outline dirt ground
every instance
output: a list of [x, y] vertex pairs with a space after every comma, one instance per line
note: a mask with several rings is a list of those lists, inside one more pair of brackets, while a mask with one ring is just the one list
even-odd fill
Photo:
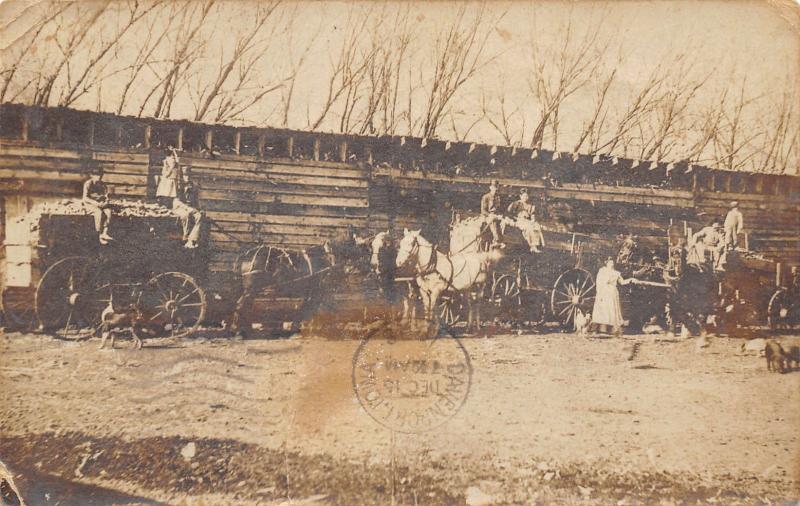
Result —
[[[460, 339], [473, 369], [466, 400], [445, 423], [425, 433], [393, 433], [370, 417], [354, 394], [352, 366], [359, 342], [301, 338], [239, 341], [220, 338], [197, 338], [171, 342], [148, 342], [140, 352], [119, 341], [116, 350], [98, 350], [98, 340], [69, 342], [38, 335], [6, 334], [0, 338], [0, 457], [28, 504], [190, 504], [194, 505], [285, 504], [718, 504], [789, 503], [800, 499], [800, 370], [782, 374], [767, 373], [764, 358], [741, 350], [742, 339], [712, 338], [708, 347], [699, 349], [696, 341], [650, 336], [588, 338], [565, 334], [508, 335]], [[797, 344], [800, 338], [783, 336], [784, 344]]]

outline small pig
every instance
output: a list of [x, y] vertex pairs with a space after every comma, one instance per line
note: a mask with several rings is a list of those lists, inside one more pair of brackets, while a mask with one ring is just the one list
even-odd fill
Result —
[[764, 352], [766, 358], [768, 371], [784, 373], [785, 372], [786, 352], [779, 343], [771, 339], [767, 340]]

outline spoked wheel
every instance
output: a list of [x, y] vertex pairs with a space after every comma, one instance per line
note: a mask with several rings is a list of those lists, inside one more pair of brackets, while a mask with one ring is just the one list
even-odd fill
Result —
[[551, 310], [555, 318], [561, 323], [563, 327], [568, 328], [574, 325], [574, 319], [579, 308], [584, 314], [591, 312], [595, 297], [595, 284], [592, 276], [587, 270], [575, 268], [565, 272], [556, 280], [551, 296]]
[[81, 329], [96, 328], [100, 321], [101, 313], [111, 300], [111, 286], [89, 258], [83, 257], [67, 257], [53, 264], [42, 277], [36, 289], [35, 300], [36, 316], [43, 330], [50, 331], [57, 330], [60, 337], [78, 336]]
[[451, 328], [453, 327], [463, 320], [463, 314], [464, 308], [463, 303], [458, 295], [442, 295], [438, 305], [438, 313], [440, 321], [446, 328]]
[[21, 330], [28, 330], [33, 328], [36, 316], [35, 313], [35, 289], [28, 287], [3, 287], [1, 300], [3, 316], [5, 326], [11, 328]]
[[496, 279], [492, 286], [492, 301], [499, 310], [499, 317], [514, 322], [519, 321], [519, 317], [521, 306], [520, 288], [515, 276], [509, 275], [502, 275]]
[[780, 287], [771, 297], [768, 306], [767, 313], [768, 323], [771, 330], [787, 329], [800, 323], [800, 307], [793, 302], [790, 292]]
[[155, 334], [163, 336], [178, 337], [187, 336], [195, 332], [205, 317], [206, 307], [206, 299], [204, 291], [191, 276], [178, 272], [168, 272], [159, 274], [150, 279], [143, 287], [138, 302], [138, 307], [141, 314], [141, 325], [150, 329], [157, 328], [161, 330]]

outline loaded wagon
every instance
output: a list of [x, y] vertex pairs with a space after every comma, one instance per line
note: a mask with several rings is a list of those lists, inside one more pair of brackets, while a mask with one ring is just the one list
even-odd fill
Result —
[[[504, 246], [501, 261], [491, 269], [491, 278], [483, 293], [479, 295], [482, 304], [494, 322], [510, 326], [537, 326], [550, 322], [556, 323], [565, 328], [572, 328], [577, 312], [590, 313], [594, 302], [595, 286], [593, 272], [601, 257], [609, 252], [602, 246], [591, 247], [589, 236], [572, 232], [543, 230], [545, 244], [539, 252], [532, 252], [529, 245], [518, 229], [512, 226], [506, 226], [503, 235]], [[452, 292], [443, 295], [439, 304], [438, 314], [442, 323], [448, 326], [457, 325], [465, 319], [467, 307], [466, 295]], [[456, 239], [466, 229], [477, 225], [481, 218], [473, 217], [453, 223], [451, 234], [451, 251], [459, 253], [473, 247], [479, 250], [486, 249], [491, 237], [486, 227], [481, 228], [479, 239], [471, 246], [468, 241]]]
[[113, 218], [111, 229], [114, 240], [104, 245], [99, 243], [92, 219], [79, 201], [64, 201], [42, 206], [10, 223], [6, 243], [5, 279], [2, 294], [6, 323], [24, 328], [38, 328], [65, 337], [82, 335], [99, 324], [103, 310], [113, 304], [113, 309], [137, 311], [150, 328], [158, 328], [156, 334], [166, 336], [187, 336], [195, 331], [206, 316], [207, 303], [204, 287], [207, 262], [204, 246], [190, 250], [183, 246], [181, 224], [165, 207], [128, 201]]

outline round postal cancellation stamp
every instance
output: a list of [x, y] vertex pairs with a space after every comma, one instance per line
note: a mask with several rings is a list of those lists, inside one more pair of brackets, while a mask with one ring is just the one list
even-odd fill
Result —
[[393, 431], [404, 433], [415, 433], [427, 431], [441, 425], [454, 416], [466, 402], [471, 385], [472, 369], [468, 354], [458, 339], [449, 335], [428, 339], [388, 339], [374, 335], [363, 339], [354, 355], [352, 377], [354, 391], [361, 405], [374, 420]]

